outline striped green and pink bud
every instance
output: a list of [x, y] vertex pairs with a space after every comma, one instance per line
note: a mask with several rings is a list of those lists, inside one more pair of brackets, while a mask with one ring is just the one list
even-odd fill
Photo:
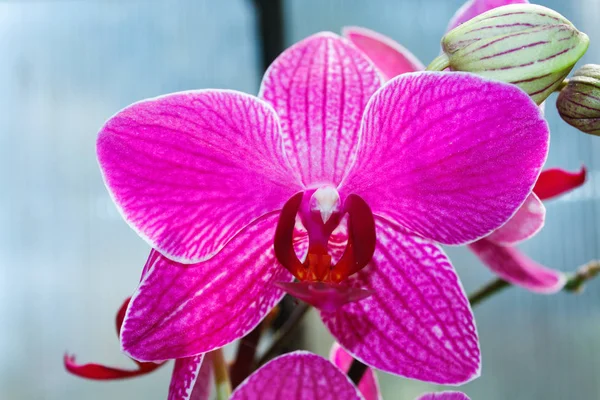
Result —
[[557, 102], [557, 108], [563, 120], [575, 127], [583, 132], [600, 136], [600, 65], [588, 64], [578, 70], [569, 81], [558, 97]]
[[588, 48], [589, 42], [588, 36], [577, 30], [571, 22], [557, 12], [541, 6], [529, 4], [515, 4], [496, 8], [480, 15], [462, 24], [445, 35], [442, 40], [444, 54], [430, 65], [430, 69], [441, 69], [448, 67], [456, 71], [472, 72], [485, 77], [515, 84], [528, 93], [537, 104], [541, 104], [549, 95], [559, 87], [574, 65], [582, 56]]

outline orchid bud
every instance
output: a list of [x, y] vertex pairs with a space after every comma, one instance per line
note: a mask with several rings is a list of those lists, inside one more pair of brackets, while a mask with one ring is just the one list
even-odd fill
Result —
[[566, 86], [560, 93], [557, 100], [557, 109], [563, 120], [582, 131], [591, 134], [600, 136], [600, 65], [588, 64], [578, 70], [568, 82]]
[[442, 39], [443, 57], [447, 57], [447, 66], [456, 71], [472, 72], [485, 77], [515, 84], [530, 95], [537, 104], [541, 104], [561, 83], [588, 48], [589, 40], [587, 36], [576, 29], [571, 22], [553, 10], [533, 4], [516, 4], [495, 8], [468, 21], [449, 32]]

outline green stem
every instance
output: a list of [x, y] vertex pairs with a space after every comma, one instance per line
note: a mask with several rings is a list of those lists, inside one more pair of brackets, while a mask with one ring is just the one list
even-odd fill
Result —
[[[571, 274], [568, 278], [562, 290], [566, 292], [579, 293], [583, 291], [585, 283], [600, 274], [600, 261], [596, 260], [593, 260], [578, 268], [575, 273]], [[506, 288], [512, 286], [510, 283], [499, 278], [497, 278], [471, 294], [468, 298], [471, 305], [473, 307], [490, 297]]]
[[228, 367], [225, 361], [222, 349], [218, 349], [210, 353], [212, 358], [214, 374], [216, 386], [216, 400], [226, 400], [230, 398], [232, 390], [231, 388], [231, 384], [228, 373]]
[[283, 324], [268, 350], [261, 356], [257, 363], [257, 367], [259, 367], [275, 356], [283, 346], [285, 346], [302, 319], [312, 307], [305, 303], [300, 303], [294, 310], [288, 320]]
[[559, 92], [566, 87], [569, 81], [570, 80], [566, 79], [561, 82], [561, 84], [553, 91], [555, 92]]
[[445, 69], [449, 67], [449, 60], [446, 54], [444, 53], [437, 57], [427, 66], [426, 71], [442, 71]]

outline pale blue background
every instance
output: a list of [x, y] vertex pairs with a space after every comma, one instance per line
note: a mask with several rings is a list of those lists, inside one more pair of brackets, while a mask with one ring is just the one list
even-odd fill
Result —
[[[114, 312], [134, 288], [149, 248], [121, 221], [101, 181], [95, 158], [95, 135], [102, 122], [125, 105], [140, 99], [178, 90], [213, 87], [228, 88], [255, 93], [261, 78], [252, 4], [249, 0], [129, 1], [0, 1], [0, 399], [165, 399], [170, 367], [145, 378], [115, 383], [89, 382], [67, 375], [61, 366], [64, 351], [76, 352], [82, 361], [94, 360], [126, 366], [129, 361], [119, 353], [113, 325]], [[548, 297], [513, 288], [478, 308], [476, 314], [484, 358], [483, 377], [462, 388], [474, 399], [496, 400], [515, 399], [600, 399], [600, 281], [590, 284], [583, 295], [560, 294]], [[546, 229], [522, 246], [534, 258], [547, 265], [567, 271], [599, 255], [599, 170], [594, 156], [600, 149], [600, 139], [586, 136], [559, 121], [552, 96], [546, 111], [553, 134], [548, 165], [576, 169], [584, 162], [591, 171], [588, 185], [565, 199], [549, 203]], [[343, 25], [362, 25], [385, 33], [409, 48], [426, 63], [438, 54], [440, 37], [461, 0], [330, 0], [289, 0], [284, 3], [288, 44], [320, 30], [339, 32]], [[593, 42], [583, 62], [600, 62], [600, 0], [548, 0], [540, 2], [568, 16]], [[449, 251], [469, 292], [492, 277], [463, 249]], [[412, 399], [429, 386], [381, 374], [385, 399]], [[316, 349], [325, 355], [331, 339], [315, 319], [310, 328]]]

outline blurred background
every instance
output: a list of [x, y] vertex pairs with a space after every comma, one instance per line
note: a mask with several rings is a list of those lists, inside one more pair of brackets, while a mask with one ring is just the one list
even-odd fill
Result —
[[[46, 1], [0, 1], [0, 398], [8, 400], [108, 399], [166, 399], [170, 367], [139, 379], [107, 383], [86, 381], [67, 374], [61, 364], [65, 351], [76, 353], [80, 362], [94, 361], [123, 366], [132, 364], [120, 351], [114, 328], [114, 315], [124, 298], [133, 292], [149, 248], [120, 218], [102, 183], [95, 155], [95, 136], [103, 122], [122, 107], [141, 99], [179, 90], [202, 88], [230, 88], [256, 94], [262, 73], [263, 62], [257, 12], [252, 0], [190, 0], [186, 1], [114, 0]], [[581, 296], [563, 292], [552, 296], [535, 295], [513, 287], [475, 309], [483, 354], [483, 376], [461, 388], [474, 399], [600, 399], [600, 279], [589, 283]], [[600, 138], [586, 136], [560, 121], [551, 96], [545, 109], [553, 135], [548, 165], [577, 170], [583, 162], [590, 170], [588, 183], [574, 193], [547, 204], [547, 224], [541, 233], [521, 246], [528, 254], [547, 266], [569, 271], [600, 255], [599, 226], [600, 163], [594, 156], [600, 149]], [[461, 0], [282, 0], [283, 41], [287, 45], [323, 29], [338, 32], [346, 25], [360, 25], [384, 33], [410, 49], [426, 64], [438, 54], [440, 38]], [[579, 64], [600, 61], [600, 0], [539, 0], [541, 4], [561, 12], [591, 38], [591, 46]], [[493, 277], [465, 248], [448, 250], [469, 293]], [[384, 399], [412, 399], [431, 386], [379, 373]], [[306, 322], [307, 343], [316, 351], [326, 356], [332, 340], [314, 314]]]

